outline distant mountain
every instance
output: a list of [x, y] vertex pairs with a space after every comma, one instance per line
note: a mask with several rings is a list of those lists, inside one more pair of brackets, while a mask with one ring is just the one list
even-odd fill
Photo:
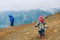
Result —
[[12, 15], [13, 15], [15, 19], [15, 24], [14, 22], [15, 26], [26, 24], [31, 23], [37, 21], [40, 15], [44, 15], [45, 16], [51, 15], [51, 13], [38, 9], [35, 10], [23, 11], [8, 11], [0, 12], [0, 28], [6, 27], [10, 25], [9, 17], [7, 16]]
[[60, 8], [50, 8], [52, 9], [48, 9], [47, 12], [49, 12], [53, 14], [57, 12], [60, 12]]

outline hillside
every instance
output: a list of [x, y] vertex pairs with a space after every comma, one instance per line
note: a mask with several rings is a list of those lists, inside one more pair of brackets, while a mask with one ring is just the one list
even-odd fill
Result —
[[34, 27], [36, 23], [37, 22], [31, 23], [33, 24], [28, 24], [20, 26], [7, 28], [3, 29], [0, 29], [0, 40], [60, 40], [60, 13], [56, 13], [56, 14], [48, 16], [45, 20], [47, 24], [48, 27], [50, 27], [46, 29], [45, 32], [45, 39], [41, 39], [39, 36], [38, 32], [38, 28], [36, 28]]

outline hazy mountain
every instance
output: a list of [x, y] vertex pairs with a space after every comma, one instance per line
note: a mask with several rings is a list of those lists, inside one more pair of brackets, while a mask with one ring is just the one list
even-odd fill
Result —
[[39, 16], [42, 15], [47, 16], [52, 14], [50, 13], [39, 9], [35, 9], [35, 10], [23, 11], [8, 11], [0, 12], [0, 27], [6, 27], [10, 25], [9, 17], [7, 16], [12, 15], [13, 15], [15, 19], [15, 24], [14, 22], [15, 26], [26, 24], [31, 23], [35, 21], [37, 21]]
[[60, 12], [60, 8], [50, 8], [52, 9], [48, 9], [47, 12], [49, 12], [53, 14], [57, 13], [55, 12]]

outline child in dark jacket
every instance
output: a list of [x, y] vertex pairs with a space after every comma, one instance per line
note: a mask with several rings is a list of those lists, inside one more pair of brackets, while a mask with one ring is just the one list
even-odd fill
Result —
[[10, 26], [14, 26], [14, 17], [11, 15], [9, 15], [10, 21], [11, 22]]

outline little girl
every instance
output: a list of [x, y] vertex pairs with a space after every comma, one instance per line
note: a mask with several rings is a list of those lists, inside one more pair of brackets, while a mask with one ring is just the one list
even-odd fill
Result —
[[38, 33], [39, 32], [41, 38], [44, 38], [44, 34], [45, 30], [44, 30], [46, 27], [45, 23], [46, 24], [44, 20], [44, 17], [41, 15], [39, 18], [39, 20], [35, 27], [39, 27]]

